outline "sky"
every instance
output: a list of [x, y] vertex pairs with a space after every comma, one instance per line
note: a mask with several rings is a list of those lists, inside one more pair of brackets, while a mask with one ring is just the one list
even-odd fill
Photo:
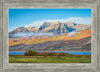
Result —
[[91, 24], [91, 9], [70, 9], [66, 8], [68, 9], [9, 9], [9, 31], [11, 31], [15, 29], [17, 27], [31, 27], [29, 26], [35, 27], [39, 26], [45, 22], [59, 21], [60, 22], [71, 22], [83, 24]]

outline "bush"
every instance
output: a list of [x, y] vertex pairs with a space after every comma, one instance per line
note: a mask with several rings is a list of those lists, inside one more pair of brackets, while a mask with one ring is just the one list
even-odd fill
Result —
[[66, 54], [64, 53], [59, 53], [59, 56], [66, 56]]

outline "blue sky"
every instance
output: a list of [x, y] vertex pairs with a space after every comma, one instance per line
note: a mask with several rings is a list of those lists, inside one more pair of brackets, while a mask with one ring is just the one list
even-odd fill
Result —
[[31, 26], [35, 27], [40, 26], [43, 22], [47, 21], [50, 22], [54, 21], [65, 22], [72, 22], [84, 24], [91, 24], [91, 9], [9, 9], [9, 31], [10, 31], [16, 28], [17, 27], [27, 27]]

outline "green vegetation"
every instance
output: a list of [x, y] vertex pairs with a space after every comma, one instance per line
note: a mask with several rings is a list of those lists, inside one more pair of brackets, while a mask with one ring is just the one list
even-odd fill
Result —
[[73, 56], [69, 57], [65, 56], [58, 56], [60, 57], [56, 56], [45, 56], [47, 57], [41, 56], [9, 56], [9, 63], [91, 63], [91, 59], [90, 55], [86, 55], [88, 56]]
[[45, 51], [40, 53], [35, 51], [30, 50], [28, 51], [26, 50], [24, 55], [27, 56], [45, 56], [43, 57], [50, 56], [71, 56], [71, 54], [60, 52], [62, 53], [56, 53], [51, 51], [49, 52]]

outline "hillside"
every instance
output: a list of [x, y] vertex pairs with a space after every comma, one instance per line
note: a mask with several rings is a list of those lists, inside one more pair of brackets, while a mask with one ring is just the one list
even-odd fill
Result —
[[[88, 30], [76, 31], [74, 35], [69, 36], [69, 34], [71, 34], [71, 32], [69, 33], [65, 33], [60, 35], [50, 36], [37, 36], [27, 37], [17, 38], [9, 39], [9, 49], [10, 51], [19, 50], [17, 51], [22, 50], [38, 50], [38, 51], [42, 50], [46, 50], [49, 51], [47, 50], [60, 51], [90, 51], [91, 49], [91, 29], [86, 29]], [[42, 28], [44, 28], [43, 26]]]

